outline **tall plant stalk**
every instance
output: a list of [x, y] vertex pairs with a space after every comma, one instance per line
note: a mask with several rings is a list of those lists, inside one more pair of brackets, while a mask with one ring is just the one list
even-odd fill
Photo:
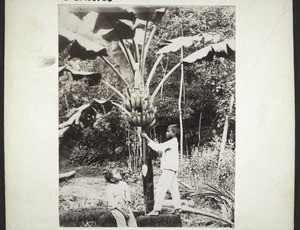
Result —
[[100, 56], [110, 67], [120, 78], [126, 85], [128, 88], [129, 86], [129, 85], [127, 81], [125, 79], [123, 75], [122, 77], [122, 75], [116, 68], [108, 59], [103, 56]]
[[201, 126], [202, 116], [202, 112], [200, 112], [199, 119], [198, 134], [198, 149], [200, 147], [201, 139]]
[[66, 107], [69, 111], [70, 106], [69, 108], [68, 98], [67, 100], [67, 96], [68, 95], [64, 94], [65, 103], [66, 105]]
[[140, 78], [139, 83], [140, 81], [139, 88], [142, 89], [144, 88], [144, 70], [146, 57], [145, 56], [146, 41], [146, 37], [148, 29], [148, 25], [149, 21], [147, 19], [145, 27], [143, 43], [142, 47], [142, 51], [140, 63]]
[[155, 97], [159, 91], [159, 90], [162, 86], [168, 77], [181, 65], [181, 62], [178, 63], [165, 75], [156, 88], [152, 94], [151, 99], [149, 100], [153, 101]]
[[157, 59], [152, 68], [147, 79], [146, 84], [146, 88], [149, 92], [149, 89], [150, 83], [154, 75], [155, 71], [156, 70], [158, 65], [162, 59], [163, 55], [162, 53]]
[[182, 110], [182, 95], [184, 80], [184, 76], [183, 61], [182, 63], [183, 57], [183, 46], [181, 46], [181, 73], [180, 88], [178, 104], [179, 113], [180, 129], [180, 158], [182, 161], [183, 157], [183, 127]]
[[234, 95], [232, 95], [230, 100], [229, 111], [226, 115], [225, 118], [224, 128], [223, 130], [222, 141], [220, 150], [218, 158], [217, 175], [219, 179], [220, 171], [220, 166], [222, 157], [224, 153], [226, 144], [228, 131], [229, 123], [229, 116], [231, 115], [234, 102]]

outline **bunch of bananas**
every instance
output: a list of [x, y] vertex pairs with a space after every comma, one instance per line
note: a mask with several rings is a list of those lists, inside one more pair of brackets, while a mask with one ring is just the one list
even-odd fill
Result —
[[128, 119], [128, 123], [133, 126], [152, 127], [155, 125], [156, 121], [155, 117], [156, 109], [148, 99], [146, 94], [138, 91], [132, 92], [134, 93], [127, 92], [125, 102], [124, 100], [124, 105], [127, 111], [131, 112], [131, 114], [129, 118]]
[[137, 112], [139, 111], [133, 109], [129, 118], [128, 119], [129, 124], [133, 126], [151, 127], [152, 127], [155, 125], [156, 121], [155, 116], [154, 117], [155, 111], [153, 110], [148, 110], [148, 109], [141, 112]]

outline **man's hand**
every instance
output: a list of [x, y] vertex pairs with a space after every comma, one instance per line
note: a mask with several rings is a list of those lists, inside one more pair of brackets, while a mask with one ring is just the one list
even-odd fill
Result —
[[142, 131], [141, 136], [147, 140], [148, 141], [150, 141], [151, 140], [149, 136], [144, 132], [143, 133]]
[[147, 138], [148, 136], [145, 132], [141, 132], [141, 136], [144, 138]]

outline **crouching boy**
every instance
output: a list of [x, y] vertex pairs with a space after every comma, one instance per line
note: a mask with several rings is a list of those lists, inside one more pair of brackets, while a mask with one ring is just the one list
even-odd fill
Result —
[[121, 176], [119, 172], [115, 169], [111, 170], [110, 170], [105, 173], [105, 178], [107, 182], [107, 186], [106, 191], [108, 202], [108, 207], [110, 208], [111, 212], [115, 219], [118, 227], [137, 227], [136, 219], [135, 218], [131, 209], [129, 205], [131, 200], [129, 188], [126, 182], [122, 181], [120, 181], [122, 177]]

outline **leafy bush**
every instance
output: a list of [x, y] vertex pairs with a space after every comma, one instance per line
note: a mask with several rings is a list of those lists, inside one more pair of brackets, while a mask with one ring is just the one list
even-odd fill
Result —
[[233, 150], [234, 143], [229, 141], [228, 146], [225, 150], [224, 154], [221, 157], [220, 165], [219, 170], [219, 181], [218, 181], [221, 188], [222, 188], [229, 191], [234, 192], [235, 182], [235, 153]]
[[77, 165], [87, 165], [95, 163], [100, 163], [106, 160], [115, 160], [126, 157], [128, 154], [126, 138], [127, 138], [127, 124], [121, 113], [118, 112], [117, 109], [113, 109], [112, 111], [102, 116], [98, 117], [98, 120], [94, 123], [93, 127], [84, 130], [83, 134], [80, 140], [76, 141], [76, 145], [73, 147], [72, 152], [70, 159], [70, 163]]
[[199, 150], [195, 147], [189, 157], [185, 156], [181, 160], [181, 166], [179, 176], [182, 180], [191, 185], [195, 188], [200, 188], [204, 184], [214, 184], [226, 190], [234, 191], [235, 165], [235, 153], [233, 147], [235, 143], [229, 142], [224, 151], [222, 155], [220, 160], [219, 173], [217, 172], [219, 155], [219, 151], [221, 144], [220, 140], [218, 138], [214, 138], [211, 142], [206, 145]]

